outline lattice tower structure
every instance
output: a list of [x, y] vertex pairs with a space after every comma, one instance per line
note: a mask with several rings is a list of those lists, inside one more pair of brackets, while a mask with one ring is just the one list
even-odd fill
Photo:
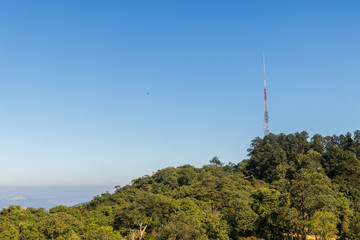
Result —
[[268, 135], [269, 135], [269, 116], [268, 112], [267, 95], [266, 85], [265, 68], [265, 62], [264, 51], [263, 54], [263, 66], [264, 84], [264, 137]]

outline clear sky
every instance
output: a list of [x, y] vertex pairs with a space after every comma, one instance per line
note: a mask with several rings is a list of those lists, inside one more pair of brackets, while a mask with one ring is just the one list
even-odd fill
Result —
[[224, 162], [238, 162], [247, 157], [247, 150], [252, 139], [263, 134], [263, 93], [262, 52], [265, 51], [268, 91], [270, 133], [292, 133], [305, 130], [311, 135], [318, 133], [325, 135], [340, 134], [359, 129], [360, 49], [360, 1], [204, 1], [200, 0], [156, 1], [91, 1], [87, 0], [29, 1], [1, 1], [0, 8], [0, 158], [1, 164], [0, 185], [123, 185], [136, 178], [166, 167], [190, 164], [199, 167], [207, 163], [214, 155]]

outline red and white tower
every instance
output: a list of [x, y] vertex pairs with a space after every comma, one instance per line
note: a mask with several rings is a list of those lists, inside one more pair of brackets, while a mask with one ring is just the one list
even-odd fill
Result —
[[265, 69], [265, 64], [264, 51], [263, 54], [263, 64], [264, 82], [264, 136], [270, 135], [269, 134], [269, 124], [268, 120], [269, 120], [268, 112], [267, 97], [266, 86]]

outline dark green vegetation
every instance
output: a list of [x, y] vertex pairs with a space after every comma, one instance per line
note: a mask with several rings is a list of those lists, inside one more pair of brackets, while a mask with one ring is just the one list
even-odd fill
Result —
[[132, 184], [122, 187], [117, 186], [114, 194], [106, 193], [96, 197], [89, 203], [76, 207], [58, 206], [47, 211], [33, 208], [24, 209], [14, 206], [4, 209], [0, 213], [0, 239], [113, 239], [273, 239], [305, 239], [307, 235], [313, 235], [320, 239], [328, 239], [336, 235], [344, 239], [360, 239], [360, 131], [356, 131], [353, 135], [349, 133], [345, 135], [326, 137], [314, 135], [310, 140], [306, 132], [291, 134], [269, 135], [263, 139], [257, 138], [252, 141], [248, 159], [236, 164], [224, 164], [215, 156], [208, 165], [198, 168], [188, 165], [160, 170], [152, 176], [146, 176], [133, 180]]

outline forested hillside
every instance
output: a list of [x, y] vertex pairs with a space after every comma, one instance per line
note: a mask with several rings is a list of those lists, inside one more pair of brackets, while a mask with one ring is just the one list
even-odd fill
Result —
[[306, 132], [291, 134], [270, 135], [264, 138], [257, 138], [252, 141], [249, 150], [249, 158], [239, 163], [223, 163], [216, 157], [210, 160], [210, 164], [199, 168], [187, 165], [175, 168], [171, 167], [160, 170], [151, 176], [146, 176], [133, 180], [131, 184], [123, 187], [117, 186], [115, 194], [105, 193], [82, 206], [74, 207], [57, 206], [49, 210], [29, 208], [24, 209], [15, 205], [0, 211], [0, 239], [109, 239], [269, 239], [305, 239], [310, 234], [319, 239], [329, 239], [335, 236], [345, 239], [360, 239], [360, 130], [351, 134], [328, 136], [315, 135], [310, 138]]

